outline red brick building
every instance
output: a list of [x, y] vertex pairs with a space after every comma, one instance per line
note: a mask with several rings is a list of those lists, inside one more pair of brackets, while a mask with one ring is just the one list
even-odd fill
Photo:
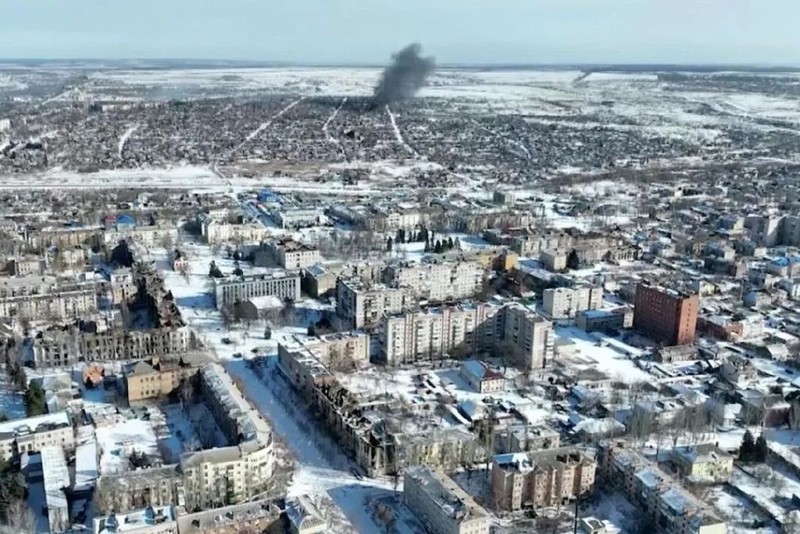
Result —
[[685, 294], [677, 291], [644, 284], [639, 284], [636, 289], [633, 325], [634, 329], [657, 342], [672, 346], [689, 344], [694, 341], [699, 303], [699, 298], [697, 294]]

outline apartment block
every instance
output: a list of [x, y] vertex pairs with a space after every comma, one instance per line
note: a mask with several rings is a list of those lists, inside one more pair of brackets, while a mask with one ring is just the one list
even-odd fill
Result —
[[118, 227], [108, 229], [102, 234], [103, 242], [108, 245], [115, 245], [120, 241], [130, 241], [136, 244], [148, 247], [158, 246], [166, 242], [174, 243], [177, 241], [179, 232], [177, 226], [173, 224], [159, 224], [155, 225], [124, 227]]
[[187, 507], [191, 509], [198, 508], [230, 505], [250, 499], [267, 491], [274, 469], [274, 445], [270, 426], [247, 401], [221, 365], [213, 363], [204, 366], [200, 371], [201, 391], [206, 404], [219, 427], [231, 445], [224, 447], [184, 454], [180, 461]]
[[588, 310], [577, 313], [576, 320], [576, 325], [583, 330], [590, 332], [598, 331], [607, 333], [626, 328], [631, 328], [633, 325], [633, 308], [623, 306], [609, 310]]
[[266, 227], [259, 222], [243, 222], [238, 224], [234, 224], [208, 216], [201, 219], [201, 236], [206, 243], [211, 244], [221, 244], [235, 242], [245, 243], [260, 242], [267, 238], [269, 233]]
[[277, 269], [265, 274], [258, 274], [215, 280], [215, 304], [218, 310], [239, 301], [245, 301], [249, 299], [267, 296], [274, 296], [282, 299], [287, 298], [297, 301], [301, 299], [301, 278], [299, 272]]
[[388, 365], [398, 365], [423, 360], [441, 358], [454, 349], [464, 350], [468, 355], [472, 351], [492, 347], [498, 338], [497, 316], [501, 308], [494, 304], [467, 303], [458, 305], [430, 308], [424, 311], [384, 316], [381, 321], [380, 343], [381, 357]]
[[633, 324], [634, 329], [657, 342], [669, 345], [685, 345], [694, 342], [699, 304], [699, 298], [697, 294], [689, 294], [640, 283], [636, 289]]
[[540, 369], [545, 367], [554, 356], [554, 337], [552, 323], [524, 306], [516, 304], [511, 304], [503, 308], [502, 320], [501, 341], [514, 349], [522, 365], [530, 369]]
[[67, 412], [59, 412], [9, 421], [0, 423], [0, 453], [5, 459], [9, 460], [25, 453], [32, 453], [41, 451], [45, 447], [57, 447], [66, 451], [74, 451], [76, 442], [73, 426]]
[[672, 452], [672, 462], [683, 477], [691, 478], [700, 481], [726, 481], [730, 476], [734, 467], [734, 457], [711, 442], [697, 445], [688, 445], [675, 447]]
[[540, 509], [562, 505], [581, 496], [593, 492], [597, 465], [593, 459], [587, 457], [573, 447], [528, 453], [509, 453], [495, 456], [492, 466], [491, 479], [492, 498], [499, 510], [514, 511], [524, 508]]
[[387, 267], [384, 273], [384, 282], [395, 287], [406, 288], [418, 298], [438, 302], [468, 298], [480, 291], [486, 271], [477, 262], [465, 261], [456, 262], [426, 263], [413, 264], [409, 263], [404, 263]]
[[[310, 338], [303, 338], [293, 337], [278, 344], [279, 361], [283, 363], [310, 355], [317, 359], [322, 365], [333, 370], [349, 370], [365, 366], [370, 361], [370, 336], [364, 333], [350, 332], [348, 333], [336, 333]], [[291, 368], [291, 364], [287, 363], [286, 369]]]
[[315, 247], [298, 242], [291, 239], [286, 239], [275, 243], [267, 243], [266, 246], [280, 266], [286, 269], [300, 269], [309, 267], [320, 262], [322, 258], [318, 249]]
[[48, 318], [58, 320], [73, 319], [85, 314], [97, 312], [97, 291], [93, 286], [81, 289], [70, 291], [61, 291], [39, 295], [29, 295], [5, 298], [0, 299], [0, 318], [21, 317], [32, 319], [41, 319]]
[[168, 327], [145, 330], [127, 331], [114, 328], [99, 332], [83, 332], [74, 327], [70, 327], [64, 330], [51, 330], [43, 333], [40, 338], [27, 339], [22, 347], [27, 360], [32, 362], [36, 368], [48, 368], [72, 365], [78, 362], [139, 360], [155, 356], [165, 356], [186, 353], [190, 346], [190, 331], [185, 327]]
[[543, 309], [544, 315], [554, 319], [565, 319], [575, 317], [578, 312], [589, 310], [598, 310], [602, 305], [603, 291], [601, 287], [589, 287], [585, 286], [570, 288], [566, 287], [552, 288], [544, 290], [543, 295]]
[[123, 370], [128, 401], [134, 402], [167, 396], [178, 388], [183, 383], [198, 372], [200, 366], [210, 361], [209, 357], [202, 353], [188, 353], [175, 360], [164, 359], [156, 357], [126, 365]]
[[430, 534], [489, 534], [490, 520], [487, 511], [480, 506], [447, 475], [424, 466], [415, 466], [407, 468], [404, 479], [403, 502], [425, 525]]
[[401, 313], [412, 305], [413, 300], [407, 290], [400, 288], [391, 288], [383, 285], [367, 283], [355, 278], [341, 278], [337, 280], [336, 291], [337, 314], [348, 323], [350, 327], [356, 329], [377, 326], [384, 315]]
[[180, 515], [178, 519], [178, 529], [181, 534], [238, 534], [242, 532], [272, 532], [271, 526], [280, 522], [280, 510], [269, 500], [258, 500], [219, 508]]
[[726, 534], [728, 525], [721, 519], [703, 502], [684, 489], [679, 481], [675, 480], [637, 452], [627, 448], [621, 443], [608, 443], [600, 445], [599, 454], [599, 466], [603, 482], [623, 492], [630, 501], [654, 521], [656, 532], [668, 534]]

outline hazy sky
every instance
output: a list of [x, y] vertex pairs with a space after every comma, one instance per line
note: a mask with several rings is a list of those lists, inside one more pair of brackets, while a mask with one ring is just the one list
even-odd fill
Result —
[[465, 62], [486, 63], [509, 62], [536, 63], [593, 62], [753, 63], [800, 64], [800, 0], [393, 0], [91, 0], [1, 0], [0, 5], [0, 58], [192, 58], [266, 60], [314, 63], [383, 63], [391, 51], [418, 40], [440, 63]]

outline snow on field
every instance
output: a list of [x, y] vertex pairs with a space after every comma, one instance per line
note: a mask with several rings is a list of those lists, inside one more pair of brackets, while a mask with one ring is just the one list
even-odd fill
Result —
[[156, 437], [152, 423], [138, 419], [126, 419], [118, 417], [116, 422], [107, 422], [96, 429], [96, 434], [101, 453], [100, 462], [100, 470], [102, 474], [123, 472], [130, 469], [128, 458], [134, 451], [139, 454], [144, 453], [151, 457], [159, 457]]
[[579, 354], [565, 357], [564, 359], [569, 361], [571, 366], [582, 365], [596, 369], [616, 379], [629, 384], [640, 382], [650, 382], [654, 378], [650, 374], [638, 368], [635, 364], [622, 350], [638, 352], [635, 348], [626, 346], [624, 343], [617, 341], [619, 348], [615, 348], [615, 343], [608, 339], [608, 343], [600, 346], [597, 338], [575, 327], [555, 327], [556, 339], [574, 343]]
[[732, 534], [778, 534], [778, 527], [770, 526], [757, 529], [753, 529], [753, 520], [758, 519], [767, 521], [768, 517], [757, 509], [751, 502], [724, 486], [715, 486], [710, 488], [705, 496], [705, 501], [713, 504], [714, 509], [724, 519], [728, 521], [729, 525], [728, 532]]

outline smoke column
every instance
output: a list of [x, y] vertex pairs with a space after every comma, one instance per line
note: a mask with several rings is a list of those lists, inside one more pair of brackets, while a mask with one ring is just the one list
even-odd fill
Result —
[[373, 107], [385, 105], [414, 96], [419, 89], [425, 85], [427, 77], [432, 73], [435, 67], [435, 61], [433, 57], [421, 57], [422, 47], [415, 42], [392, 55], [392, 64], [385, 69], [377, 86], [374, 91]]

